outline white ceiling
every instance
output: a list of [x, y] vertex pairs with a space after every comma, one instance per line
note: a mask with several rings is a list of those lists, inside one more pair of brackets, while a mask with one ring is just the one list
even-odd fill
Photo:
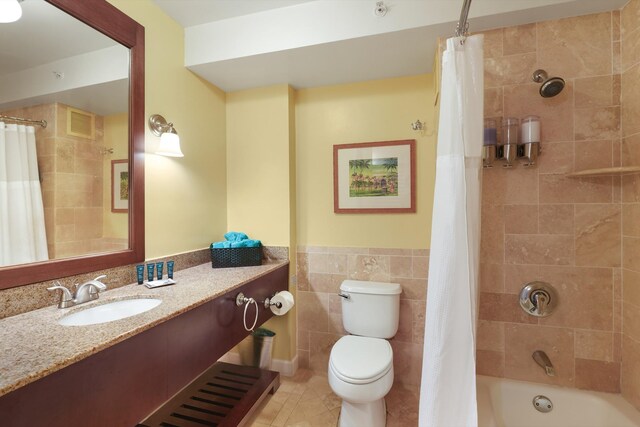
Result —
[[[382, 17], [374, 15], [377, 0], [152, 0], [185, 28], [185, 66], [225, 91], [232, 91], [274, 84], [286, 83], [298, 88], [319, 86], [431, 72], [437, 37], [453, 35], [463, 0], [383, 0], [389, 11]], [[474, 32], [490, 29], [620, 9], [629, 0], [473, 0], [470, 15], [470, 30]]]
[[0, 24], [0, 111], [45, 103], [60, 102], [101, 115], [107, 115], [126, 112], [128, 108], [128, 50], [106, 36], [42, 0], [25, 0], [20, 3], [23, 11], [21, 19], [12, 23]]
[[82, 110], [92, 112], [98, 115], [105, 116], [127, 112], [128, 90], [129, 92], [128, 79], [121, 79], [87, 86], [84, 86], [52, 93], [0, 104], [0, 111], [29, 106], [56, 103], [56, 102], [66, 104]]
[[170, 16], [184, 27], [187, 27], [259, 12], [274, 9], [285, 7], [307, 2], [315, 0], [187, 0], [153, 0], [159, 6]]
[[61, 59], [116, 45], [118, 43], [67, 14], [41, 0], [24, 0], [21, 4], [23, 12], [21, 19], [13, 23], [0, 25], [0, 75], [6, 74], [48, 63]]
[[[185, 66], [226, 91], [284, 83], [301, 88], [418, 74], [432, 71], [433, 58], [437, 37], [453, 34], [463, 0], [384, 0], [389, 12], [383, 18], [374, 14], [376, 0], [152, 0], [185, 28]], [[23, 0], [23, 18], [15, 23], [0, 25], [0, 109], [53, 101], [58, 93], [61, 101], [105, 115], [126, 111], [128, 96], [126, 81], [127, 57], [117, 71], [105, 64], [122, 63], [122, 58], [114, 60], [98, 55], [104, 62], [88, 60], [115, 42], [40, 0]], [[629, 0], [473, 0], [470, 17], [471, 31], [475, 31], [618, 9]], [[44, 88], [39, 92], [31, 85], [23, 97], [15, 96], [17, 85], [29, 75], [37, 76], [35, 86]], [[83, 63], [85, 68], [64, 70], [66, 65]], [[63, 79], [56, 79], [53, 71], [62, 71]], [[88, 73], [86, 65], [94, 65], [95, 70]]]

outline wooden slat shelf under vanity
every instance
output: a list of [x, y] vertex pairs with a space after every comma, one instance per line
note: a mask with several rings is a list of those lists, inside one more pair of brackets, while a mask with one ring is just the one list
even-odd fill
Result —
[[640, 166], [625, 166], [623, 167], [616, 167], [593, 169], [584, 170], [571, 173], [569, 173], [565, 176], [578, 178], [587, 177], [610, 176], [619, 176], [623, 175], [636, 174], [640, 173]]
[[279, 373], [252, 367], [235, 365], [222, 362], [217, 362], [143, 421], [136, 427], [200, 427], [204, 426], [231, 427], [244, 425], [258, 406], [268, 393], [275, 393], [279, 385]]

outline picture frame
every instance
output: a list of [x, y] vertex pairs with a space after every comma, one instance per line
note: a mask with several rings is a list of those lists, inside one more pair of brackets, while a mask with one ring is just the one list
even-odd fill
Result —
[[111, 160], [111, 211], [114, 213], [124, 213], [128, 212], [129, 204], [129, 162], [126, 158], [121, 160]]
[[411, 140], [387, 141], [333, 145], [334, 201], [334, 213], [416, 213], [416, 140]]

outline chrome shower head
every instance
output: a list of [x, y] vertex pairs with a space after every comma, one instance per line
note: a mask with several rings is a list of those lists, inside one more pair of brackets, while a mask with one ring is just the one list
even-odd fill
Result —
[[538, 83], [542, 83], [539, 92], [541, 96], [546, 98], [553, 97], [557, 95], [563, 90], [565, 86], [565, 80], [559, 77], [553, 77], [549, 78], [547, 72], [541, 69], [539, 69], [534, 72], [532, 77], [533, 81]]
[[540, 93], [542, 97], [553, 97], [557, 95], [562, 91], [565, 86], [565, 82], [562, 78], [558, 77], [554, 77], [549, 79], [543, 83], [540, 89]]

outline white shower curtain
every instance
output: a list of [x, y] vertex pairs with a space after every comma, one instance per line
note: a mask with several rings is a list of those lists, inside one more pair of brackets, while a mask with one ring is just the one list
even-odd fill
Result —
[[426, 319], [419, 419], [421, 427], [477, 427], [477, 415], [475, 368], [475, 332], [477, 316], [477, 286], [479, 266], [483, 115], [483, 36], [471, 36], [461, 45], [461, 38], [449, 39], [443, 56], [440, 117], [437, 156], [436, 177], [428, 283]]
[[35, 136], [35, 129], [31, 126], [0, 123], [0, 266], [28, 263], [48, 259], [43, 204], [37, 164]]

